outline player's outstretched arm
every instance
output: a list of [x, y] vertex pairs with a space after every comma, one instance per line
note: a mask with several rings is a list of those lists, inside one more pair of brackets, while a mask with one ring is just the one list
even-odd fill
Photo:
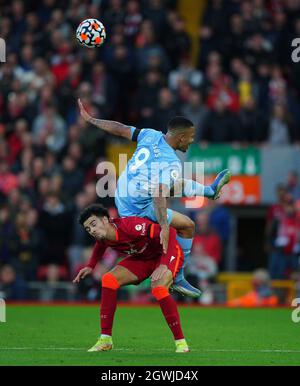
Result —
[[131, 127], [118, 122], [112, 121], [93, 118], [94, 117], [90, 116], [84, 108], [80, 100], [81, 99], [78, 99], [78, 103], [80, 111], [81, 117], [87, 122], [109, 133], [114, 135], [123, 137], [128, 139], [132, 139]]
[[166, 253], [168, 248], [169, 238], [169, 227], [167, 215], [167, 199], [165, 198], [169, 196], [169, 189], [167, 185], [163, 184], [159, 184], [154, 192], [154, 196], [153, 199], [156, 216], [157, 220], [161, 227], [160, 240], [163, 247], [163, 252]]
[[88, 275], [92, 272], [92, 268], [88, 267], [84, 267], [84, 268], [80, 270], [76, 277], [74, 278], [73, 283], [79, 283], [81, 279], [82, 279]]

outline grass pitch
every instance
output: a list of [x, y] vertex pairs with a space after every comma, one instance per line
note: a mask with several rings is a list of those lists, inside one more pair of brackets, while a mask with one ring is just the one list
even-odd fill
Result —
[[292, 323], [290, 309], [241, 309], [181, 307], [180, 312], [184, 332], [191, 349], [189, 354], [175, 354], [172, 336], [158, 307], [133, 307], [119, 306], [116, 314], [114, 328], [114, 351], [100, 353], [89, 353], [85, 351], [95, 343], [99, 332], [99, 307], [95, 306], [7, 306], [7, 323], [0, 323], [0, 365], [95, 365], [99, 366], [152, 365], [174, 366], [191, 365], [300, 365], [300, 352], [299, 343], [300, 323]]

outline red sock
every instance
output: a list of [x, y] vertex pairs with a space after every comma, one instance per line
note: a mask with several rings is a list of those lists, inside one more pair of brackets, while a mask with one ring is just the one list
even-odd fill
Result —
[[117, 291], [109, 288], [102, 287], [101, 300], [101, 309], [100, 313], [101, 327], [101, 334], [110, 335], [112, 335], [112, 329], [114, 317], [115, 312], [117, 303]]
[[112, 335], [112, 329], [114, 317], [115, 312], [117, 304], [117, 290], [119, 287], [117, 281], [113, 275], [108, 273], [103, 276], [102, 281], [101, 304], [100, 316], [101, 326], [101, 334]]
[[177, 305], [174, 299], [170, 295], [168, 291], [165, 287], [157, 287], [152, 290], [153, 295], [159, 303], [163, 314], [173, 334], [175, 340], [184, 339], [184, 337], [180, 323], [180, 319], [177, 308]]

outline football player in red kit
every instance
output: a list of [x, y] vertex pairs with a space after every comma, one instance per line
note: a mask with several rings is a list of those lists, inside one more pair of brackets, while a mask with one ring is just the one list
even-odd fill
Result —
[[107, 210], [101, 205], [94, 204], [83, 210], [79, 217], [79, 222], [96, 241], [91, 258], [87, 266], [80, 271], [73, 282], [78, 283], [82, 278], [91, 273], [97, 263], [102, 257], [105, 251], [109, 247], [119, 252], [121, 257], [125, 257], [109, 272], [103, 275], [102, 282], [100, 319], [101, 323], [101, 335], [97, 342], [89, 351], [107, 351], [113, 349], [112, 334], [113, 319], [117, 304], [117, 291], [120, 286], [131, 284], [138, 284], [147, 278], [151, 276], [151, 286], [153, 295], [159, 303], [163, 314], [174, 336], [176, 352], [183, 353], [190, 351], [183, 335], [176, 303], [169, 293], [169, 288], [183, 263], [183, 255], [182, 250], [176, 239], [176, 230], [170, 227], [170, 239], [167, 253], [163, 253], [160, 241], [160, 225], [145, 218], [133, 217], [110, 219]]

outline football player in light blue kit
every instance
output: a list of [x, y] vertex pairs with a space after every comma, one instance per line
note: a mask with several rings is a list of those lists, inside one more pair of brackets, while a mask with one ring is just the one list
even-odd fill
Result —
[[[185, 152], [194, 139], [195, 129], [192, 122], [183, 117], [176, 117], [169, 122], [167, 134], [151, 129], [139, 129], [116, 122], [92, 118], [86, 111], [79, 100], [80, 113], [83, 119], [111, 134], [117, 135], [137, 142], [137, 147], [125, 170], [119, 178], [115, 198], [116, 205], [120, 216], [133, 216], [146, 217], [160, 224], [162, 229], [161, 234], [161, 242], [164, 251], [167, 251], [169, 235], [169, 224], [177, 230], [177, 238], [183, 250], [186, 264], [191, 250], [195, 228], [194, 222], [186, 216], [182, 214], [167, 208], [167, 197], [181, 190], [186, 197], [202, 196], [212, 199], [217, 199], [223, 186], [229, 182], [231, 174], [227, 169], [220, 172], [211, 186], [205, 186], [195, 181], [182, 178], [182, 165], [177, 155], [176, 150]], [[184, 277], [183, 269], [178, 273], [172, 288], [181, 294], [197, 298], [202, 292], [189, 284]]]

